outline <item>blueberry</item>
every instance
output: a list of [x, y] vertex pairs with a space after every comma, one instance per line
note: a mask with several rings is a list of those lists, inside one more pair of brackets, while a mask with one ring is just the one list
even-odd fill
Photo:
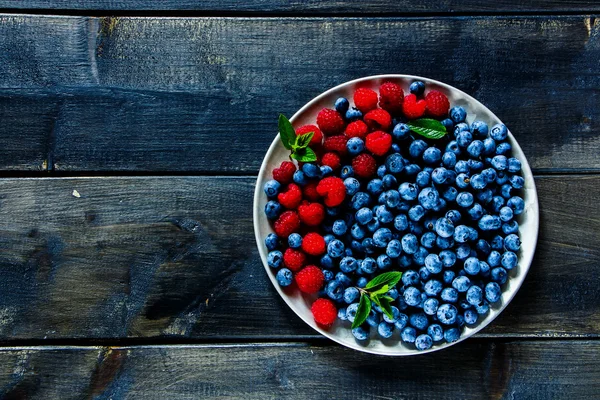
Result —
[[475, 308], [476, 312], [480, 315], [482, 315], [486, 314], [489, 310], [489, 305], [484, 301], [479, 305], [475, 306]]
[[497, 173], [495, 169], [491, 168], [487, 168], [483, 170], [482, 170], [481, 174], [485, 180], [487, 184], [494, 183], [497, 177]]
[[501, 209], [504, 205], [505, 203], [505, 199], [501, 196], [495, 196], [492, 198], [491, 205], [491, 210], [494, 212], [499, 213]]
[[[457, 156], [461, 154], [461, 151], [458, 144], [456, 140], [451, 140], [446, 146], [445, 151], [453, 153]], [[451, 132], [453, 129], [453, 124], [451, 120], [447, 119], [442, 121], [442, 125], [446, 121], [450, 121], [450, 125], [445, 125], [448, 132]]]
[[340, 270], [345, 273], [349, 273], [355, 271], [358, 267], [358, 263], [356, 259], [354, 257], [346, 256], [340, 261], [339, 266]]
[[484, 214], [484, 210], [480, 204], [478, 203], [474, 203], [472, 207], [468, 210], [468, 213], [471, 219], [475, 221], [479, 220], [483, 215]]
[[369, 257], [365, 257], [362, 262], [360, 268], [363, 272], [367, 274], [371, 274], [375, 272], [377, 267], [376, 261], [373, 258]]
[[443, 191], [442, 195], [444, 199], [448, 202], [452, 202], [456, 200], [458, 193], [457, 189], [453, 186], [449, 186]]
[[468, 173], [470, 168], [469, 167], [468, 162], [463, 160], [459, 160], [456, 164], [454, 170], [458, 173]]
[[492, 127], [490, 131], [490, 135], [494, 140], [498, 141], [502, 141], [506, 139], [508, 135], [508, 131], [506, 126], [503, 124], [497, 124]]
[[370, 196], [367, 193], [363, 192], [358, 192], [351, 198], [352, 207], [354, 210], [358, 210], [364, 207], [368, 206], [371, 200]]
[[421, 301], [421, 295], [420, 291], [416, 288], [411, 286], [406, 289], [403, 295], [405, 302], [410, 306], [417, 306]]
[[478, 318], [478, 316], [477, 312], [471, 309], [464, 311], [464, 322], [468, 325], [472, 325], [476, 323]]
[[502, 229], [505, 234], [517, 233], [519, 227], [517, 222], [513, 220], [512, 221], [502, 224]]
[[428, 164], [437, 164], [440, 162], [442, 155], [441, 150], [435, 147], [429, 147], [423, 152], [423, 156], [422, 157], [424, 162]]
[[468, 124], [466, 122], [463, 122], [456, 124], [454, 128], [454, 133], [455, 137], [456, 137], [458, 133], [465, 131], [470, 133], [470, 129]]
[[443, 238], [438, 236], [436, 239], [436, 245], [441, 249], [447, 249], [451, 248], [454, 244], [454, 242], [453, 238]]
[[265, 245], [269, 251], [275, 250], [279, 245], [279, 239], [277, 235], [273, 233], [271, 233], [266, 236], [265, 241]]
[[429, 185], [431, 181], [431, 177], [430, 173], [425, 171], [422, 171], [417, 174], [416, 180], [416, 184], [421, 187], [425, 187]]
[[326, 254], [322, 256], [320, 260], [321, 266], [325, 268], [333, 268], [333, 259], [328, 255]]
[[423, 266], [418, 270], [421, 281], [426, 281], [430, 279], [431, 273], [427, 268]]
[[280, 214], [282, 209], [281, 205], [277, 202], [273, 200], [269, 200], [265, 206], [265, 213], [267, 218], [271, 220], [276, 219], [279, 215]]
[[275, 250], [268, 253], [267, 260], [268, 266], [272, 268], [278, 268], [282, 265], [283, 259], [283, 255], [281, 251]]
[[437, 237], [435, 233], [431, 232], [425, 232], [421, 237], [420, 242], [422, 246], [428, 249], [430, 249], [434, 247], [436, 238]]
[[367, 324], [373, 327], [377, 327], [381, 320], [380, 315], [376, 310], [375, 308], [372, 308], [366, 320]]
[[516, 234], [510, 234], [505, 237], [504, 242], [504, 247], [508, 250], [514, 252], [518, 251], [520, 248], [521, 242], [519, 238]]
[[421, 167], [419, 165], [415, 164], [409, 164], [407, 165], [406, 165], [404, 170], [406, 175], [409, 176], [415, 176], [419, 172], [421, 171]]
[[394, 176], [390, 174], [386, 174], [382, 179], [383, 185], [385, 189], [389, 189], [397, 186], [397, 180]]
[[460, 332], [458, 328], [451, 328], [445, 331], [444, 332], [444, 337], [445, 341], [449, 343], [456, 342], [460, 337]]
[[456, 123], [460, 123], [465, 121], [467, 113], [466, 112], [465, 108], [461, 106], [453, 106], [449, 111], [449, 115], [452, 120]]
[[451, 169], [455, 167], [457, 161], [457, 157], [455, 153], [450, 151], [447, 151], [443, 154], [442, 159], [442, 163], [446, 168]]
[[288, 242], [289, 247], [292, 248], [297, 249], [295, 248], [300, 248], [302, 243], [302, 238], [300, 234], [296, 233], [293, 233], [289, 235], [287, 240]]
[[470, 246], [468, 244], [464, 243], [456, 247], [455, 252], [456, 250], [456, 253], [457, 259], [461, 260], [465, 260], [470, 256], [471, 250]]
[[410, 315], [409, 320], [410, 325], [419, 330], [423, 330], [427, 328], [428, 324], [428, 319], [426, 314], [422, 312], [421, 312]]
[[437, 254], [429, 254], [425, 259], [425, 266], [430, 273], [435, 274], [440, 273], [442, 270], [443, 266], [442, 262], [440, 258]]
[[430, 187], [425, 187], [418, 195], [418, 200], [422, 207], [428, 210], [433, 209], [439, 200], [439, 195], [438, 191], [434, 188]]
[[397, 231], [401, 232], [405, 231], [408, 227], [408, 221], [407, 216], [403, 214], [400, 214], [395, 217], [394, 222], [394, 227]]
[[345, 250], [345, 246], [343, 242], [337, 239], [333, 239], [327, 246], [327, 254], [332, 258], [339, 258], [343, 256]]
[[499, 285], [503, 285], [507, 281], [508, 277], [508, 274], [506, 269], [501, 267], [496, 267], [491, 270], [490, 277], [492, 281], [498, 283]]
[[458, 299], [458, 291], [453, 288], [447, 287], [442, 290], [442, 291], [440, 296], [442, 300], [451, 303], [455, 303]]
[[307, 177], [310, 178], [315, 178], [320, 177], [321, 170], [320, 169], [316, 164], [308, 163], [307, 163], [302, 166], [302, 170]]
[[473, 140], [472, 135], [469, 131], [461, 131], [456, 133], [455, 129], [456, 139], [457, 143], [459, 147], [464, 148], [468, 147], [469, 145], [472, 141]]
[[419, 283], [419, 275], [416, 271], [412, 270], [407, 270], [402, 276], [402, 281], [405, 286], [409, 286], [416, 285]]
[[408, 322], [409, 319], [407, 315], [403, 313], [399, 313], [395, 319], [394, 324], [396, 328], [400, 330], [405, 328], [407, 326]]
[[505, 269], [510, 270], [514, 268], [517, 264], [518, 259], [515, 253], [511, 251], [507, 251], [502, 255], [501, 264]]
[[343, 294], [343, 300], [348, 304], [350, 304], [357, 300], [360, 294], [358, 289], [354, 287], [350, 287], [346, 288]]
[[321, 175], [322, 176], [327, 176], [333, 173], [333, 169], [330, 166], [324, 165], [320, 167]]
[[328, 270], [323, 270], [323, 273], [325, 282], [328, 282], [334, 279], [334, 275], [332, 271]]
[[276, 275], [276, 279], [279, 285], [283, 287], [289, 286], [292, 282], [293, 280], [293, 276], [292, 271], [286, 268], [283, 268], [278, 271]]
[[483, 293], [482, 289], [478, 286], [473, 285], [467, 290], [466, 299], [469, 304], [474, 305], [479, 305], [483, 300]]
[[445, 304], [440, 305], [437, 311], [437, 317], [439, 322], [445, 325], [450, 325], [455, 323], [458, 313], [456, 307], [450, 304], [445, 303]]
[[378, 332], [380, 336], [381, 337], [385, 339], [392, 337], [394, 325], [390, 323], [386, 322], [380, 322], [377, 327]]
[[442, 185], [451, 182], [450, 175], [445, 167], [438, 167], [433, 171], [431, 175], [432, 179], [433, 182], [438, 185]]
[[511, 176], [509, 180], [512, 187], [516, 189], [521, 189], [523, 188], [525, 183], [524, 179], [520, 176], [514, 175], [515, 176]]
[[338, 311], [337, 318], [341, 320], [342, 321], [347, 321], [347, 317], [346, 312], [347, 314], [346, 308], [342, 308], [344, 307], [338, 309]]
[[401, 243], [399, 240], [393, 239], [387, 244], [386, 251], [387, 256], [391, 258], [397, 258], [400, 256], [402, 249]]
[[521, 197], [517, 196], [513, 196], [515, 197], [511, 197], [507, 202], [507, 205], [512, 208], [515, 215], [519, 215], [520, 214], [524, 211], [524, 207], [525, 207], [524, 201]]
[[398, 190], [400, 194], [400, 195], [404, 200], [411, 201], [417, 198], [418, 193], [418, 189], [417, 185], [407, 182], [405, 182], [400, 185]]
[[336, 111], [342, 115], [344, 115], [349, 108], [349, 102], [346, 98], [340, 97], [335, 101], [335, 105], [334, 106]]
[[278, 195], [281, 185], [278, 181], [274, 180], [268, 180], [264, 185], [264, 191], [267, 196], [267, 197], [272, 198], [276, 197]]
[[353, 322], [354, 322], [355, 317], [358, 309], [359, 303], [352, 303], [354, 304], [350, 304], [346, 309], [346, 317], [348, 321]]
[[337, 272], [335, 276], [335, 280], [341, 283], [344, 287], [348, 287], [352, 285], [353, 284], [351, 279], [348, 276], [341, 272]]
[[467, 151], [472, 157], [476, 158], [480, 157], [484, 150], [484, 145], [482, 141], [478, 140], [474, 140], [467, 146]]
[[404, 123], [400, 123], [395, 125], [392, 132], [392, 136], [394, 140], [399, 141], [403, 140], [409, 137], [410, 127]]
[[495, 230], [499, 229], [501, 226], [501, 221], [499, 217], [495, 215], [486, 215], [482, 216], [478, 223], [479, 228], [484, 231], [488, 231]]
[[460, 225], [456, 227], [454, 234], [454, 240], [459, 243], [465, 243], [468, 241], [469, 235], [469, 227], [465, 225]]
[[361, 111], [354, 107], [353, 107], [346, 111], [345, 116], [347, 120], [354, 120], [361, 119], [363, 115]]
[[456, 255], [453, 251], [449, 250], [442, 250], [439, 254], [440, 261], [441, 261], [444, 268], [449, 268], [453, 266], [455, 264], [456, 260]]
[[512, 195], [513, 186], [509, 184], [503, 184], [501, 187], [501, 194], [503, 198], [509, 199]]
[[465, 260], [464, 265], [464, 269], [467, 274], [472, 275], [477, 275], [480, 271], [480, 264], [479, 260], [475, 257], [470, 257]]
[[509, 177], [507, 173], [500, 171], [501, 172], [497, 172], [496, 183], [496, 184], [500, 186], [505, 184], [508, 183], [509, 179]]
[[427, 332], [428, 334], [434, 342], [436, 342], [441, 341], [444, 337], [443, 328], [438, 324], [432, 324], [428, 327]]
[[408, 216], [411, 221], [418, 221], [422, 219], [425, 214], [425, 209], [420, 205], [414, 205], [408, 212]]
[[426, 282], [423, 288], [424, 292], [429, 296], [436, 296], [441, 293], [442, 289], [443, 289], [442, 284], [439, 280], [431, 279]]
[[481, 190], [485, 188], [487, 184], [486, 180], [484, 176], [480, 174], [475, 174], [473, 175], [472, 175], [469, 182], [472, 188], [477, 190]]
[[357, 224], [353, 224], [350, 229], [350, 233], [353, 238], [357, 240], [361, 240], [365, 238], [366, 232], [364, 228]]
[[414, 343], [416, 339], [416, 330], [411, 327], [407, 327], [403, 329], [401, 333], [401, 340], [407, 343]]
[[425, 247], [419, 246], [418, 250], [413, 254], [413, 260], [415, 264], [421, 266], [425, 264], [425, 260], [427, 256], [429, 253]]
[[521, 162], [517, 159], [513, 157], [512, 157], [508, 159], [508, 171], [512, 173], [516, 173], [520, 171], [521, 169]]
[[[394, 220], [394, 216], [392, 212], [384, 205], [383, 205], [378, 208], [376, 212], [376, 216], [377, 220], [381, 222], [382, 224], [386, 224], [390, 223]], [[397, 192], [395, 191], [390, 191], [387, 193], [391, 192], [397, 194]], [[390, 207], [388, 203], [388, 207], [392, 208]], [[388, 199], [389, 201], [389, 197], [388, 195]]]
[[503, 171], [507, 169], [507, 158], [503, 155], [497, 155], [493, 157], [491, 161], [491, 165], [498, 171]]
[[355, 217], [356, 222], [361, 225], [365, 225], [373, 219], [373, 212], [370, 208], [366, 207], [363, 207], [356, 212]]
[[355, 338], [356, 339], [360, 341], [365, 341], [369, 339], [369, 330], [362, 327], [357, 327], [352, 329], [352, 333]]
[[342, 167], [340, 173], [340, 177], [345, 180], [348, 178], [352, 177], [354, 176], [354, 172], [352, 167], [348, 165]]
[[387, 246], [387, 245], [392, 238], [392, 233], [390, 229], [386, 228], [379, 228], [373, 235], [373, 240], [375, 245], [382, 248]]
[[473, 203], [474, 199], [472, 194], [468, 192], [462, 192], [457, 195], [457, 197], [456, 201], [459, 206], [465, 208], [470, 207]]
[[504, 240], [502, 236], [498, 235], [497, 235], [493, 237], [490, 243], [491, 248], [495, 250], [502, 250], [504, 246]]
[[423, 307], [423, 309], [426, 315], [435, 315], [439, 306], [439, 302], [437, 299], [433, 298], [429, 298], [424, 302]]
[[383, 192], [383, 183], [381, 179], [375, 178], [370, 181], [367, 185], [367, 192], [368, 192], [372, 195], [376, 196]]
[[483, 151], [483, 155], [490, 156], [494, 154], [495, 154], [496, 147], [496, 143], [493, 138], [488, 137], [483, 140], [484, 149]]
[[335, 220], [333, 224], [332, 230], [335, 235], [340, 236], [344, 235], [347, 231], [348, 230], [347, 225], [345, 220]]
[[378, 256], [377, 261], [377, 265], [380, 270], [384, 270], [389, 268], [392, 264], [392, 262], [390, 258], [386, 254], [382, 254]]
[[415, 140], [410, 144], [409, 148], [409, 152], [410, 156], [416, 159], [417, 158], [421, 157], [425, 150], [428, 148], [427, 143], [422, 140]]
[[370, 232], [374, 232], [379, 229], [380, 225], [380, 224], [379, 220], [375, 219], [372, 219], [367, 225], [367, 230]]
[[487, 256], [489, 255], [491, 251], [491, 247], [487, 241], [483, 239], [480, 239], [476, 244], [476, 249], [478, 253], [482, 255]]
[[347, 195], [352, 196], [356, 194], [360, 188], [360, 182], [356, 179], [352, 177], [349, 177], [344, 180], [344, 184], [346, 189], [346, 193]]
[[484, 139], [487, 137], [489, 129], [488, 126], [485, 122], [479, 120], [475, 120], [471, 125], [470, 130], [474, 137], [478, 137]]
[[357, 155], [363, 151], [365, 147], [364, 142], [361, 138], [357, 137], [352, 137], [347, 141], [346, 146], [347, 150], [350, 155]]
[[500, 299], [501, 295], [501, 289], [497, 282], [489, 282], [485, 287], [485, 296], [487, 300], [491, 303], [495, 303], [496, 302]]
[[397, 321], [401, 314], [398, 308], [394, 306], [391, 307], [392, 318], [390, 318], [387, 314], [383, 314], [383, 320], [386, 322], [390, 323], [394, 323]]
[[438, 219], [435, 224], [435, 230], [438, 236], [445, 238], [447, 238], [452, 237], [455, 231], [454, 225], [450, 219], [444, 217]]
[[459, 293], [463, 293], [467, 291], [470, 285], [470, 280], [468, 277], [464, 276], [459, 276], [454, 279], [452, 283], [452, 287], [458, 291]]
[[357, 280], [357, 287], [362, 288], [363, 288], [367, 285], [368, 281], [367, 278], [363, 277], [362, 277]]
[[413, 234], [407, 234], [402, 237], [401, 242], [403, 251], [407, 254], [413, 254], [417, 251], [418, 247], [418, 241], [417, 237]]
[[409, 88], [410, 92], [411, 93], [417, 95], [415, 96], [419, 96], [424, 93], [425, 87], [425, 83], [421, 81], [416, 81], [412, 82]]

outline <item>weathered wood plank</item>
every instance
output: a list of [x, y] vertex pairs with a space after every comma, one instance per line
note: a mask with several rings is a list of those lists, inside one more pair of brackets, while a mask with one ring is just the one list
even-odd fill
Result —
[[[385, 73], [410, 73], [434, 78], [453, 84], [483, 101], [505, 121], [517, 136], [534, 169], [600, 170], [600, 161], [595, 151], [600, 141], [600, 91], [600, 26], [589, 16], [566, 17], [400, 18], [331, 19], [315, 18], [95, 18], [24, 16], [2, 16], [0, 20], [0, 119], [12, 123], [0, 125], [0, 141], [10, 144], [0, 150], [0, 169], [36, 169], [48, 158], [49, 168], [58, 171], [167, 171], [255, 173], [275, 132], [277, 114], [291, 114], [324, 89], [357, 77]], [[29, 148], [22, 148], [23, 133], [31, 131]]]
[[[171, 336], [192, 338], [295, 337], [315, 334], [281, 300], [265, 274], [256, 250], [251, 218], [253, 178], [194, 177], [43, 179], [0, 179], [0, 340], [28, 339], [159, 337]], [[483, 335], [547, 337], [597, 337], [600, 330], [600, 289], [593, 277], [600, 262], [600, 220], [597, 200], [600, 196], [600, 176], [559, 176], [537, 178], [541, 205], [541, 232], [536, 258], [522, 289], [501, 317], [484, 331]]]
[[0, 350], [0, 397], [8, 399], [80, 399], [85, 398], [108, 399], [186, 399], [207, 398], [278, 399], [282, 398], [305, 399], [343, 398], [348, 399], [382, 398], [489, 399], [513, 398], [542, 399], [593, 399], [600, 388], [600, 364], [597, 359], [600, 348], [599, 341], [550, 341], [496, 342], [472, 340], [440, 352], [416, 357], [391, 359], [361, 353], [335, 345], [275, 344], [87, 348], [14, 348]]
[[280, 0], [249, 0], [242, 2], [231, 0], [205, 0], [201, 1], [189, 0], [165, 0], [158, 2], [150, 2], [139, 0], [89, 0], [84, 2], [63, 0], [30, 0], [18, 2], [7, 0], [0, 0], [0, 8], [21, 10], [28, 9], [71, 10], [99, 10], [103, 11], [116, 10], [130, 11], [137, 10], [151, 11], [188, 10], [220, 12], [292, 13], [297, 15], [308, 14], [357, 14], [361, 13], [386, 14], [395, 13], [406, 14], [478, 12], [549, 12], [598, 11], [600, 8], [597, 3], [587, 0], [550, 1], [546, 0], [533, 0], [526, 2], [514, 0], [502, 0], [491, 3], [472, 0], [449, 0], [442, 2], [430, 0], [416, 2], [405, 0], [396, 1], [390, 0], [372, 0], [357, 2], [345, 0], [341, 1], [299, 0], [290, 1]]

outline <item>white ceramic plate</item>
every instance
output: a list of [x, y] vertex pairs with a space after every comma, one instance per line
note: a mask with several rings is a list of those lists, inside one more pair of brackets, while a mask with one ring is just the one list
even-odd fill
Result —
[[[264, 238], [273, 231], [264, 213], [264, 208], [268, 200], [263, 190], [264, 183], [272, 177], [270, 172], [283, 161], [289, 159], [289, 152], [282, 145], [277, 135], [266, 154], [259, 173], [255, 190], [253, 215], [255, 234], [260, 255], [265, 269], [276, 290], [295, 313], [314, 329], [323, 335], [345, 346], [357, 350], [380, 355], [401, 356], [423, 354], [443, 349], [469, 338], [492, 322], [504, 309], [513, 298], [522, 284], [532, 261], [537, 241], [539, 224], [539, 208], [534, 179], [529, 165], [521, 149], [513, 135], [509, 131], [509, 140], [513, 149], [513, 156], [521, 161], [525, 187], [523, 194], [526, 209], [519, 217], [519, 233], [522, 243], [517, 267], [510, 271], [510, 278], [504, 286], [501, 300], [492, 306], [489, 313], [474, 326], [465, 328], [459, 340], [453, 343], [434, 344], [432, 348], [426, 351], [417, 351], [413, 345], [406, 345], [400, 341], [397, 329], [391, 339], [380, 339], [374, 328], [371, 332], [371, 339], [366, 343], [359, 343], [352, 335], [348, 322], [342, 323], [339, 319], [330, 330], [321, 329], [314, 321], [309, 307], [314, 298], [303, 295], [297, 290], [287, 290], [280, 287], [275, 278], [275, 272], [267, 264], [267, 250], [264, 244]], [[426, 82], [426, 90], [438, 89], [447, 95], [452, 106], [459, 105], [464, 106], [468, 113], [467, 122], [471, 123], [475, 119], [482, 120], [491, 126], [502, 121], [487, 108], [469, 95], [453, 87], [437, 81], [421, 77], [406, 75], [378, 75], [350, 81], [333, 88], [316, 97], [299, 110], [290, 120], [296, 128], [306, 124], [315, 124], [317, 114], [324, 107], [332, 108], [336, 98], [345, 97], [351, 101], [354, 91], [361, 86], [377, 90], [384, 81], [392, 81], [401, 85], [407, 93], [409, 85], [416, 79]]]

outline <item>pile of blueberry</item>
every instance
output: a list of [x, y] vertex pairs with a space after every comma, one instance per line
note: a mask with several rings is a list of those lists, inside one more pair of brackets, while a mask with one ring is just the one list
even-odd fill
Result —
[[[347, 127], [352, 121], [366, 120], [370, 132], [378, 131], [370, 150], [368, 136], [355, 135], [345, 139], [345, 150], [332, 151], [339, 156], [340, 167], [324, 165], [319, 161], [302, 165], [293, 175], [293, 185], [299, 186], [304, 206], [322, 202], [304, 191], [311, 181], [318, 183], [327, 177], [336, 177], [343, 181], [345, 192], [343, 202], [335, 206], [322, 205], [324, 213], [318, 225], [310, 230], [322, 235], [326, 247], [322, 256], [314, 250], [314, 236], [303, 252], [302, 242], [307, 232], [302, 224], [285, 237], [272, 233], [266, 240], [270, 265], [278, 270], [277, 278], [282, 286], [289, 286], [297, 275], [309, 283], [314, 283], [313, 275], [299, 276], [306, 264], [313, 264], [322, 271], [323, 281], [318, 296], [333, 303], [338, 319], [349, 325], [355, 319], [361, 289], [376, 275], [393, 270], [402, 272], [401, 281], [386, 294], [394, 300], [391, 318], [374, 305], [364, 325], [351, 330], [356, 339], [364, 342], [375, 330], [382, 339], [392, 338], [395, 330], [401, 340], [421, 350], [429, 349], [434, 343], [458, 341], [464, 326], [474, 325], [489, 312], [489, 307], [501, 299], [502, 288], [517, 263], [520, 246], [518, 217], [524, 210], [524, 201], [520, 194], [524, 185], [520, 161], [513, 156], [506, 126], [499, 124], [490, 127], [482, 121], [467, 122], [467, 111], [461, 106], [447, 107], [445, 114], [437, 112], [435, 117], [449, 132], [440, 139], [428, 139], [415, 133], [409, 123], [415, 106], [403, 115], [401, 104], [396, 113], [389, 112], [393, 120], [388, 128], [383, 122], [374, 128], [364, 117], [368, 111], [350, 107], [348, 99], [338, 99], [335, 108]], [[286, 246], [306, 255], [302, 263], [290, 269], [283, 259]], [[364, 160], [355, 160], [368, 153], [376, 162], [373, 175], [366, 178]], [[278, 203], [274, 181], [270, 181], [265, 188], [274, 203]], [[424, 83], [411, 84], [411, 91], [417, 100], [423, 93]], [[391, 145], [382, 152], [381, 136], [389, 133]], [[273, 213], [273, 205], [265, 211], [276, 220], [286, 207]], [[323, 303], [314, 318], [326, 321]]]

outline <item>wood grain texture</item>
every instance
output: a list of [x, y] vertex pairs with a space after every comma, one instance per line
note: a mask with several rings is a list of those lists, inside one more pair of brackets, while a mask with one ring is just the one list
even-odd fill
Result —
[[138, 10], [153, 11], [188, 10], [220, 12], [292, 13], [297, 15], [310, 14], [357, 14], [362, 13], [385, 14], [394, 13], [405, 14], [479, 12], [549, 12], [598, 11], [600, 8], [596, 2], [585, 0], [533, 0], [525, 2], [514, 0], [503, 0], [492, 2], [482, 2], [474, 0], [447, 0], [442, 2], [431, 0], [421, 1], [395, 0], [372, 0], [357, 2], [345, 0], [304, 0], [287, 1], [283, 0], [249, 0], [241, 2], [233, 0], [163, 0], [159, 2], [151, 2], [139, 0], [88, 0], [84, 2], [72, 0], [31, 0], [16, 2], [8, 0], [0, 0], [0, 8], [11, 9], [86, 10], [118, 10], [129, 11]]
[[[0, 339], [136, 338], [145, 337], [212, 339], [300, 337], [315, 334], [285, 304], [271, 286], [257, 253], [251, 218], [254, 178], [190, 177], [122, 178], [0, 179], [0, 323]], [[541, 204], [541, 229], [536, 258], [522, 288], [513, 302], [493, 324], [483, 331], [483, 335], [515, 337], [597, 337], [600, 330], [600, 288], [593, 278], [600, 262], [600, 222], [597, 200], [600, 196], [600, 177], [596, 176], [538, 177], [537, 182]]]
[[421, 398], [450, 399], [488, 399], [523, 398], [535, 400], [558, 399], [576, 400], [593, 398], [600, 388], [600, 365], [597, 361], [600, 345], [597, 341], [555, 341], [493, 342], [472, 340], [437, 353], [393, 359], [364, 354], [335, 345], [318, 346], [299, 343], [195, 346], [168, 346], [89, 348], [17, 348], [0, 350], [0, 396], [5, 399], [195, 399], [199, 398], [240, 399], [328, 399], [333, 398], [356, 399], [398, 399]]
[[383, 73], [407, 73], [426, 76], [448, 82], [480, 99], [502, 118], [516, 135], [532, 165], [536, 170], [600, 171], [600, 160], [595, 152], [600, 142], [600, 91], [600, 24], [588, 16], [565, 17], [387, 18], [103, 18], [22, 16], [1, 16], [0, 29], [0, 120], [12, 122], [0, 125], [0, 142], [9, 144], [0, 148], [0, 170], [37, 170], [42, 164], [55, 171], [185, 171], [195, 173], [255, 173], [275, 133], [278, 113], [290, 115], [322, 91], [352, 78]]

